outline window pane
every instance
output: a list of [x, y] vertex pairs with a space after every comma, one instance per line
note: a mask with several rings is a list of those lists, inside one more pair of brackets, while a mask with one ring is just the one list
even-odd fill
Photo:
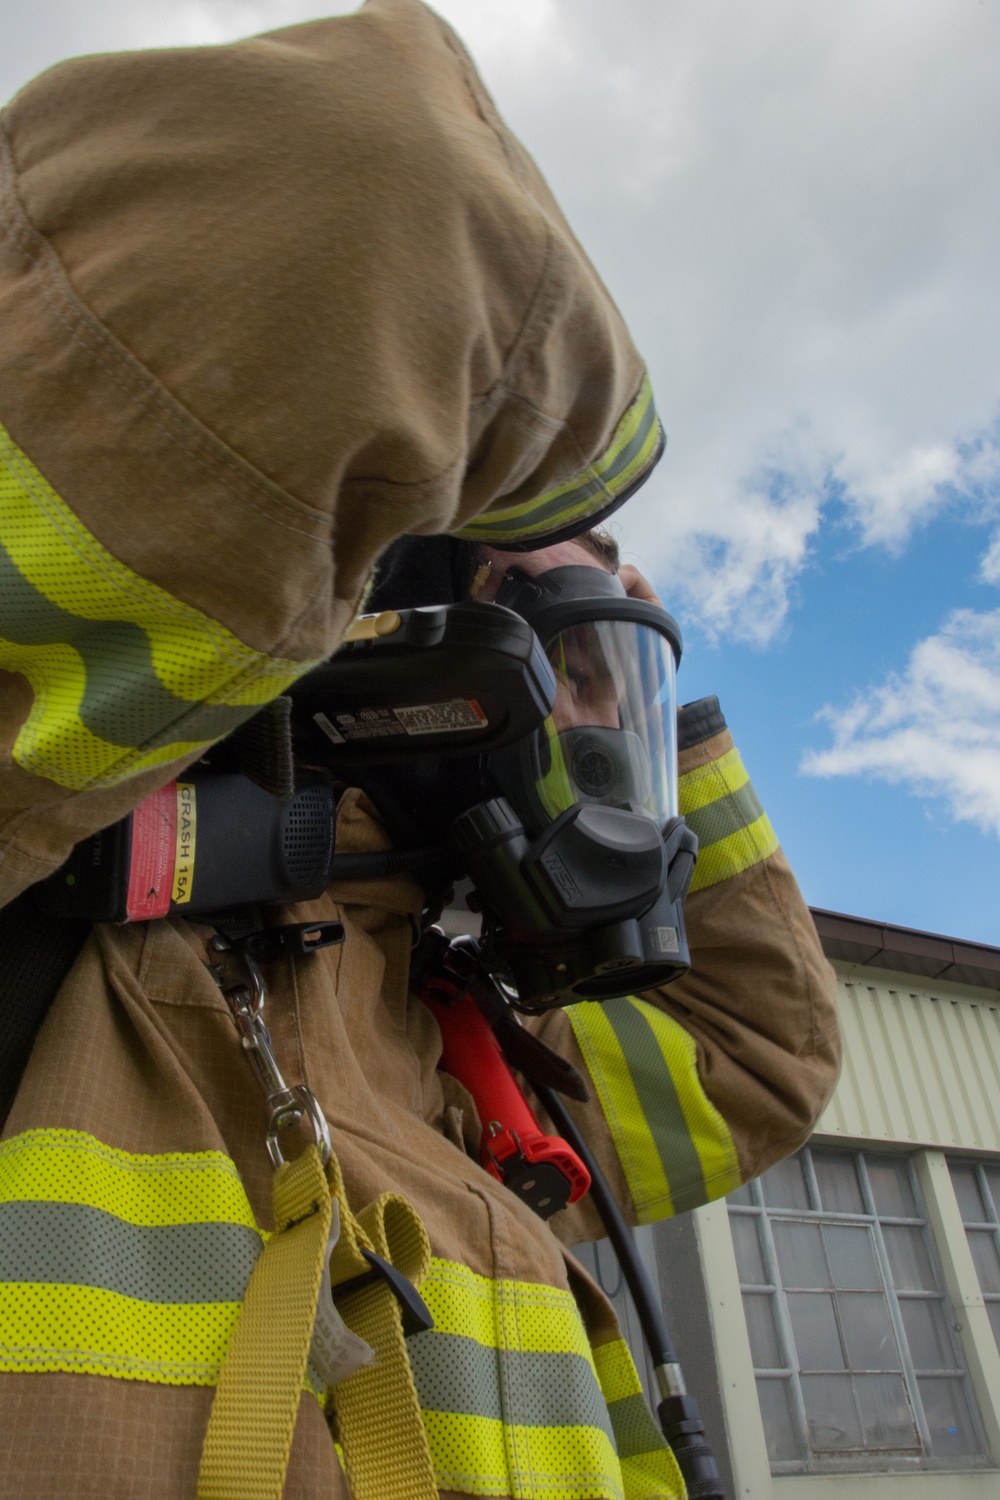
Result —
[[827, 1294], [790, 1293], [787, 1298], [792, 1328], [800, 1369], [804, 1371], [832, 1371], [846, 1368], [834, 1310], [833, 1297]]
[[809, 1430], [810, 1446], [818, 1450], [859, 1449], [862, 1445], [862, 1436], [849, 1376], [821, 1375], [807, 1375], [802, 1377], [801, 1383]]
[[985, 1292], [1000, 1292], [1000, 1256], [997, 1251], [996, 1236], [992, 1230], [968, 1230], [967, 1234], [969, 1245], [976, 1268], [981, 1288]]
[[980, 1449], [973, 1435], [973, 1429], [964, 1389], [959, 1379], [921, 1378], [918, 1383], [932, 1442], [933, 1454], [940, 1456], [954, 1456], [978, 1453]]
[[995, 1217], [1000, 1218], [1000, 1168], [990, 1166], [985, 1168], [985, 1174], [989, 1190], [992, 1196], [993, 1208]]
[[[881, 1294], [848, 1293], [839, 1295], [837, 1300], [843, 1334], [847, 1349], [848, 1367], [856, 1371], [898, 1371], [901, 1367], [895, 1336], [891, 1324], [885, 1299]], [[941, 1368], [940, 1364], [930, 1368]]]
[[801, 1161], [798, 1157], [792, 1157], [780, 1162], [771, 1168], [762, 1176], [761, 1181], [765, 1203], [772, 1207], [785, 1208], [810, 1208]]
[[892, 1217], [919, 1217], [910, 1182], [907, 1162], [902, 1158], [867, 1156], [866, 1163], [878, 1214]]
[[937, 1290], [930, 1263], [922, 1230], [900, 1226], [884, 1226], [883, 1231], [895, 1288], [902, 1290]]
[[901, 1298], [899, 1304], [905, 1331], [907, 1344], [914, 1366], [919, 1371], [955, 1368], [956, 1360], [941, 1302], [919, 1299]]
[[756, 1217], [733, 1214], [730, 1218], [730, 1225], [741, 1283], [757, 1285], [768, 1283], [770, 1279], [765, 1272], [760, 1247]]
[[751, 1206], [753, 1202], [752, 1192], [749, 1183], [747, 1183], [728, 1195], [727, 1202], [737, 1204]]
[[949, 1162], [951, 1176], [962, 1217], [965, 1222], [982, 1222], [988, 1218], [983, 1205], [975, 1169], [972, 1164]]
[[864, 1209], [853, 1156], [846, 1153], [833, 1153], [815, 1151], [812, 1156], [823, 1209], [828, 1212], [861, 1213]]
[[593, 1248], [595, 1279], [609, 1297], [613, 1299], [620, 1293], [623, 1283], [621, 1267], [609, 1241], [605, 1240], [594, 1243]]
[[860, 1410], [866, 1447], [876, 1449], [920, 1449], [920, 1441], [901, 1377], [894, 1375], [862, 1375], [855, 1379], [855, 1390]]
[[774, 1221], [773, 1231], [783, 1284], [787, 1287], [810, 1288], [823, 1288], [831, 1285], [822, 1245], [821, 1233], [819, 1225]]
[[991, 1301], [986, 1304], [998, 1349], [1000, 1349], [1000, 1302]]
[[787, 1362], [780, 1351], [774, 1320], [773, 1297], [769, 1294], [759, 1294], [745, 1293], [743, 1301], [754, 1365], [757, 1370], [787, 1367]]
[[792, 1460], [804, 1456], [802, 1446], [796, 1434], [791, 1414], [789, 1381], [776, 1379], [767, 1379], [756, 1382], [769, 1457], [772, 1462]]
[[876, 1263], [871, 1231], [866, 1227], [835, 1226], [826, 1225], [823, 1232], [834, 1285], [839, 1288], [858, 1290], [882, 1290], [882, 1280]]

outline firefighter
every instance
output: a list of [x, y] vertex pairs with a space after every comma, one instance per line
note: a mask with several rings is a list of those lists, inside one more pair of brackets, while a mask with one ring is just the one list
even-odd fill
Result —
[[[121, 817], [336, 647], [386, 546], [401, 533], [448, 533], [497, 551], [560, 546], [608, 516], [647, 477], [663, 446], [647, 376], [618, 315], [528, 156], [504, 127], [454, 34], [418, 0], [370, 0], [357, 12], [221, 47], [80, 59], [43, 74], [3, 111], [0, 142], [0, 733], [0, 900], [7, 902], [60, 865], [75, 842]], [[247, 1496], [419, 1500], [430, 1496], [639, 1497], [683, 1494], [607, 1302], [565, 1249], [601, 1232], [585, 1201], [546, 1225], [478, 1165], [479, 1123], [462, 1085], [438, 1069], [440, 1033], [406, 983], [421, 888], [399, 877], [338, 883], [282, 921], [342, 920], [344, 944], [267, 967], [265, 1009], [276, 1064], [317, 1098], [316, 1142], [275, 1173], [264, 1147], [265, 1116], [218, 982], [211, 929], [175, 918], [93, 930], [40, 1031], [0, 1144], [0, 1494], [21, 1497]], [[690, 715], [681, 752], [681, 803], [703, 845], [687, 910], [694, 969], [664, 992], [550, 1013], [535, 1025], [590, 1078], [593, 1098], [576, 1112], [631, 1221], [649, 1223], [728, 1192], [803, 1141], [832, 1087], [838, 1056], [830, 977], [798, 890], [717, 709]], [[347, 1291], [331, 1337], [355, 1371], [330, 1384], [305, 1360], [322, 1277]], [[367, 798], [348, 789], [338, 806], [337, 852], [385, 848], [388, 838]], [[406, 1339], [395, 1295], [368, 1273], [367, 1250], [417, 1287], [435, 1323]]]

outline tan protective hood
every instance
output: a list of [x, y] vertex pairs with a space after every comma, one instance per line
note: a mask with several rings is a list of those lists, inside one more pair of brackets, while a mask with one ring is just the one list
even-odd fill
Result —
[[607, 514], [646, 477], [663, 444], [643, 368], [617, 312], [530, 159], [500, 121], [459, 41], [419, 0], [370, 0], [357, 14], [298, 26], [228, 46], [91, 57], [63, 63], [27, 86], [0, 115], [0, 667], [0, 851], [0, 898], [46, 872], [79, 836], [119, 815], [338, 643], [377, 555], [398, 533], [452, 531], [506, 545], [539, 545]]

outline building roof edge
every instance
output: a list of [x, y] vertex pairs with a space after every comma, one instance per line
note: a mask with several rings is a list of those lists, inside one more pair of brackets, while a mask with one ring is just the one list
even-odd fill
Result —
[[992, 989], [1000, 991], [1000, 948], [817, 908], [810, 907], [825, 954], [830, 959]]

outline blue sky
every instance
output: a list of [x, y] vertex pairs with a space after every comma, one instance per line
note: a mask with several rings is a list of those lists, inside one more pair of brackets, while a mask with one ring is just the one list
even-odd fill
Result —
[[[763, 800], [813, 905], [1000, 944], [1000, 310], [996, 265], [1000, 231], [999, 5], [978, 0], [753, 0], [440, 0], [438, 8], [467, 41], [503, 113], [533, 153], [624, 312], [649, 368], [671, 443], [658, 472], [615, 523], [626, 555], [651, 574], [685, 628], [684, 697], [718, 692]], [[275, 0], [38, 0], [6, 16], [0, 96], [64, 55], [126, 47], [217, 43], [353, 6]]]
[[849, 703], [862, 684], [879, 683], [906, 663], [915, 638], [932, 635], [951, 607], [990, 606], [995, 592], [977, 580], [982, 536], [949, 520], [937, 520], [897, 558], [881, 550], [853, 549], [833, 530], [822, 537], [796, 586], [796, 599], [779, 637], [764, 648], [731, 640], [707, 641], [691, 611], [680, 610], [687, 645], [678, 685], [684, 699], [715, 691], [724, 705], [745, 760], [811, 905], [994, 944], [1000, 942], [996, 897], [1000, 891], [1000, 838], [975, 823], [954, 819], [942, 797], [919, 797], [911, 786], [858, 775], [819, 778], [801, 773], [803, 755], [830, 744], [829, 729], [815, 714], [825, 703]]

